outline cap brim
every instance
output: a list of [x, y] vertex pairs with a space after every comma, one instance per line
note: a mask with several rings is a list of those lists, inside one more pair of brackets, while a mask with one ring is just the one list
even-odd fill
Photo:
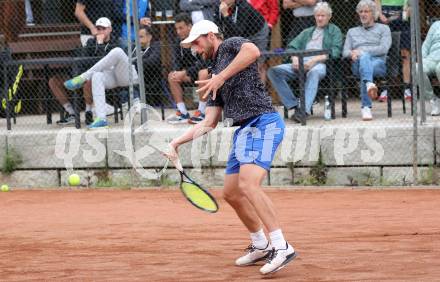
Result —
[[187, 38], [182, 41], [181, 41], [180, 45], [185, 48], [189, 48], [191, 47], [191, 43], [197, 39], [197, 38], [201, 36], [199, 35], [189, 35]]

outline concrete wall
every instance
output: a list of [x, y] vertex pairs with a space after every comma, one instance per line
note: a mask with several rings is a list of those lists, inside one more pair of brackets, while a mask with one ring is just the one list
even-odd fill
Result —
[[[2, 166], [6, 148], [13, 149], [21, 155], [22, 162], [12, 174], [0, 174], [0, 183], [7, 183], [11, 186], [20, 187], [52, 187], [65, 186], [68, 172], [72, 170], [81, 175], [82, 186], [108, 186], [133, 187], [174, 186], [179, 182], [179, 174], [170, 167], [159, 180], [144, 175], [153, 175], [163, 167], [166, 159], [148, 145], [152, 144], [163, 149], [169, 140], [181, 134], [185, 129], [157, 127], [153, 130], [137, 132], [132, 140], [129, 130], [119, 129], [89, 131], [66, 128], [56, 131], [36, 131], [0, 133], [0, 159]], [[413, 131], [410, 126], [398, 125], [376, 127], [364, 126], [348, 127], [329, 126], [315, 127], [286, 126], [284, 141], [278, 149], [270, 173], [264, 181], [264, 185], [281, 186], [317, 184], [317, 175], [324, 173], [324, 179], [320, 179], [319, 184], [352, 186], [379, 185], [409, 185], [414, 182], [412, 168], [412, 149]], [[223, 185], [224, 169], [231, 147], [234, 128], [219, 128], [195, 142], [182, 146], [179, 151], [182, 162], [190, 174], [206, 186], [219, 186]], [[438, 184], [438, 170], [436, 166], [440, 156], [435, 151], [440, 147], [440, 127], [425, 126], [419, 128], [418, 156], [419, 180], [424, 184]], [[130, 147], [134, 147], [135, 155], [129, 153]]]

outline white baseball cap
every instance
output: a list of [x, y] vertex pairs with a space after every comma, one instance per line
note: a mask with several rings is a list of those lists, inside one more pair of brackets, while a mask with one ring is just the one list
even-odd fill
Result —
[[96, 21], [95, 26], [105, 27], [106, 28], [111, 27], [111, 23], [110, 19], [109, 19], [106, 17], [102, 17], [100, 18]]
[[219, 29], [217, 25], [213, 22], [208, 20], [201, 20], [192, 26], [189, 36], [180, 43], [183, 45], [188, 45], [198, 38], [199, 37], [203, 35], [205, 35], [211, 32], [215, 34], [219, 34]]

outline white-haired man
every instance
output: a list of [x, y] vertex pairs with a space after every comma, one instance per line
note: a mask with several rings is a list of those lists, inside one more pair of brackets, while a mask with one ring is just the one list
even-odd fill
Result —
[[[273, 204], [262, 189], [261, 184], [269, 170], [277, 148], [282, 140], [285, 126], [283, 120], [272, 105], [270, 96], [266, 92], [258, 72], [257, 60], [260, 56], [260, 52], [257, 46], [246, 39], [241, 37], [234, 37], [224, 40], [220, 33], [217, 25], [210, 21], [204, 20], [195, 24], [192, 28], [190, 34], [182, 43], [193, 49], [205, 59], [213, 59], [211, 79], [197, 82], [201, 87], [198, 91], [205, 93], [205, 97], [212, 96], [208, 101], [205, 119], [171, 142], [170, 150], [166, 155], [172, 160], [176, 160], [178, 147], [215, 128], [221, 116], [222, 108], [226, 120], [239, 127], [234, 133], [233, 146], [228, 160], [224, 184], [224, 198], [234, 209], [238, 216], [249, 231], [252, 242], [248, 248], [246, 254], [236, 260], [236, 265], [241, 266], [253, 265], [255, 262], [267, 259], [266, 264], [259, 270], [263, 274], [272, 273], [282, 268], [296, 256], [294, 249], [284, 238]], [[269, 231], [270, 243], [263, 230], [263, 226]]]
[[362, 119], [366, 121], [374, 119], [371, 112], [372, 100], [377, 99], [377, 87], [373, 81], [374, 77], [386, 76], [386, 56], [391, 46], [391, 35], [390, 28], [386, 25], [375, 22], [379, 14], [375, 2], [371, 0], [361, 0], [358, 4], [356, 9], [361, 22], [361, 26], [355, 27], [348, 30], [343, 50], [343, 57], [350, 58], [352, 62], [352, 70], [353, 74], [360, 78], [360, 90], [362, 105]]
[[[340, 30], [336, 25], [329, 23], [332, 16], [332, 10], [328, 3], [324, 2], [319, 2], [315, 8], [314, 13], [316, 25], [305, 29], [289, 43], [287, 49], [298, 50], [321, 49], [330, 50], [330, 58], [336, 59], [340, 57], [342, 45], [342, 34]], [[298, 106], [298, 100], [287, 82], [298, 77], [299, 62], [298, 57], [292, 55], [290, 63], [283, 64], [269, 68], [268, 77], [281, 99], [284, 106], [288, 109], [296, 109], [291, 118], [295, 122], [300, 123], [302, 118], [299, 111], [296, 110]], [[305, 103], [306, 107], [305, 112], [310, 116], [312, 105], [317, 93], [320, 80], [324, 78], [326, 74], [326, 67], [325, 63], [328, 58], [327, 54], [318, 56], [306, 57], [304, 61], [304, 67], [306, 72], [305, 93]]]

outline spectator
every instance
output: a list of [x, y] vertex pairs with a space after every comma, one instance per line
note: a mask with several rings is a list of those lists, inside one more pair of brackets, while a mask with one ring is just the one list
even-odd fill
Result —
[[119, 34], [120, 24], [120, 19], [115, 17], [116, 21], [114, 20], [113, 15], [122, 15], [118, 11], [113, 0], [76, 0], [75, 15], [82, 25], [80, 35], [82, 46], [86, 46], [88, 40], [92, 38], [98, 34], [97, 27], [93, 23], [98, 19], [102, 17], [106, 17], [113, 21], [113, 29], [115, 32], [115, 34]]
[[192, 19], [192, 23], [194, 24], [202, 20], [208, 20], [212, 21], [213, 19], [213, 15], [215, 7], [215, 1], [211, 0], [180, 0], [179, 2], [179, 6], [182, 11], [188, 13], [190, 13]]
[[[402, 70], [404, 85], [404, 92], [403, 94], [405, 99], [410, 101], [412, 98], [410, 80], [410, 52], [411, 46], [410, 25], [408, 19], [407, 21], [408, 9], [407, 0], [376, 0], [376, 4], [379, 8], [380, 13], [379, 18], [380, 22], [389, 26], [392, 32], [400, 32], [400, 46], [402, 61]], [[381, 103], [387, 100], [388, 91], [385, 88], [378, 99]]]
[[232, 37], [243, 37], [252, 41], [261, 50], [266, 49], [266, 40], [269, 29], [262, 15], [257, 11], [245, 0], [220, 0], [218, 8], [218, 12], [214, 14], [214, 20], [223, 32], [225, 39]]
[[305, 29], [309, 27], [314, 26], [315, 22], [314, 17], [314, 9], [316, 5], [321, 0], [283, 0], [283, 9], [292, 9], [293, 19], [288, 25], [288, 36], [284, 38], [294, 38]]
[[427, 35], [425, 40], [422, 45], [422, 53], [423, 71], [425, 82], [426, 97], [431, 99], [431, 116], [440, 116], [440, 101], [439, 97], [434, 96], [432, 86], [428, 76], [434, 73], [440, 82], [440, 21], [436, 21], [430, 27]]
[[361, 0], [358, 4], [356, 10], [360, 18], [361, 26], [355, 27], [348, 30], [343, 50], [343, 57], [350, 58], [352, 62], [352, 70], [353, 74], [360, 78], [360, 90], [362, 105], [362, 119], [366, 121], [374, 119], [371, 112], [372, 100], [377, 99], [377, 87], [373, 81], [374, 76], [386, 76], [386, 56], [391, 46], [391, 35], [390, 28], [386, 25], [374, 22], [379, 17], [379, 12], [374, 1], [370, 0]]
[[[98, 32], [96, 38], [92, 38], [88, 40], [86, 47], [82, 49], [81, 57], [102, 57], [109, 53], [116, 45], [117, 40], [113, 39], [111, 35], [112, 31], [111, 21], [107, 18], [100, 18], [95, 22]], [[58, 124], [70, 124], [74, 122], [74, 112], [72, 106], [68, 101], [68, 97], [63, 87], [63, 81], [66, 77], [58, 76], [54, 76], [49, 81], [49, 85], [54, 95], [69, 115], [65, 120], [61, 120]], [[93, 120], [93, 113], [92, 87], [92, 81], [87, 81], [84, 85], [83, 89], [86, 105], [86, 124], [90, 124]], [[115, 113], [112, 106], [106, 104], [105, 111], [107, 115]], [[74, 90], [83, 86], [73, 88], [69, 85], [65, 85], [69, 90]]]
[[[232, 37], [243, 37], [249, 39], [258, 47], [260, 51], [267, 49], [268, 42], [269, 28], [263, 16], [248, 3], [247, 0], [220, 0], [218, 11], [214, 16], [215, 23], [220, 27], [224, 34], [225, 39]], [[264, 64], [264, 59], [260, 57], [258, 64], [260, 76], [265, 83], [266, 78]]]
[[35, 26], [33, 14], [31, 2], [31, 0], [25, 0], [25, 7], [26, 21], [26, 25], [29, 26]]
[[[105, 90], [120, 87], [126, 87], [130, 84], [129, 69], [131, 66], [133, 75], [132, 80], [134, 84], [138, 84], [138, 74], [135, 66], [129, 63], [129, 59], [126, 53], [119, 46], [111, 50], [106, 56], [82, 74], [65, 82], [66, 89], [74, 90], [80, 88], [86, 83], [91, 80], [92, 84], [92, 90], [93, 98], [96, 108], [96, 119], [87, 127], [90, 129], [107, 128], [108, 124], [106, 117], [105, 96]], [[156, 71], [160, 70], [160, 49], [159, 44], [150, 44], [152, 37], [150, 28], [146, 26], [141, 28], [138, 33], [143, 55], [143, 61], [146, 72]], [[149, 87], [160, 87], [160, 82], [154, 80]], [[136, 63], [136, 58], [132, 58], [132, 62]], [[147, 73], [148, 78], [153, 74]], [[157, 77], [156, 72], [153, 77]], [[157, 67], [152, 67], [153, 64]]]
[[[88, 57], [99, 56], [103, 56], [110, 51], [112, 47], [114, 47], [115, 43], [112, 39], [111, 34], [111, 21], [107, 18], [99, 18], [95, 24], [98, 30], [98, 34], [96, 35], [96, 39], [94, 38], [89, 39], [85, 48], [84, 48], [81, 56]], [[73, 124], [75, 120], [73, 107], [69, 101], [63, 82], [67, 79], [67, 76], [59, 75], [55, 75], [49, 79], [49, 88], [57, 100], [63, 107], [68, 116], [56, 122], [61, 125]], [[93, 104], [91, 82], [87, 82], [83, 88], [84, 98], [86, 106], [85, 119], [86, 124], [92, 123], [93, 119]], [[114, 108], [110, 105], [106, 104], [106, 109], [107, 115], [114, 114]]]
[[[325, 49], [330, 50], [330, 58], [335, 59], [339, 58], [341, 54], [342, 44], [342, 34], [340, 30], [336, 25], [329, 23], [332, 16], [332, 10], [328, 3], [325, 2], [317, 4], [314, 10], [314, 15], [317, 25], [306, 29], [302, 32], [289, 43], [288, 49], [298, 50], [319, 49]], [[296, 110], [298, 106], [298, 101], [288, 84], [289, 80], [297, 78], [299, 65], [298, 64], [298, 57], [291, 57], [292, 63], [278, 65], [269, 69], [268, 76], [284, 105], [288, 109], [295, 109], [294, 114], [290, 117], [294, 121], [300, 123], [301, 119], [300, 111]], [[328, 58], [327, 54], [318, 56], [308, 57], [304, 58], [304, 67], [306, 72], [305, 95], [306, 114], [310, 115], [313, 102], [317, 93], [319, 82], [326, 74], [326, 67], [325, 62]]]
[[169, 87], [177, 107], [176, 115], [171, 116], [167, 120], [169, 124], [190, 123], [198, 123], [204, 119], [207, 99], [202, 99], [203, 93], [199, 93], [199, 102], [198, 109], [192, 117], [190, 117], [183, 100], [183, 85], [187, 84], [192, 85], [197, 80], [204, 80], [208, 78], [207, 64], [197, 55], [193, 55], [191, 49], [184, 48], [180, 45], [180, 41], [186, 38], [187, 38], [192, 27], [192, 21], [189, 15], [185, 13], [180, 13], [175, 18], [175, 29], [179, 38], [179, 42], [173, 47], [173, 65], [172, 67], [173, 71], [169, 73], [168, 78]]
[[[161, 51], [160, 42], [153, 42], [153, 34], [152, 30], [150, 26], [145, 25], [140, 27], [138, 34], [141, 47], [142, 51], [142, 57], [144, 74], [145, 88], [145, 93], [149, 96], [148, 94], [154, 95], [152, 94], [162, 93], [162, 82], [163, 78], [162, 75]], [[136, 56], [136, 47], [132, 53], [133, 61]], [[136, 69], [137, 69], [137, 65], [134, 61]], [[134, 105], [138, 104], [135, 100]]]
[[[149, 16], [149, 0], [137, 0], [138, 12], [138, 16], [139, 24], [143, 26], [151, 26], [151, 20]], [[124, 2], [123, 8], [121, 23], [122, 21], [120, 46], [125, 49], [128, 45], [128, 27], [126, 21], [126, 6]], [[131, 22], [131, 41], [134, 42], [136, 35], [133, 22]], [[130, 15], [133, 20], [133, 11], [131, 7]], [[133, 0], [130, 0], [130, 4], [133, 8]]]

